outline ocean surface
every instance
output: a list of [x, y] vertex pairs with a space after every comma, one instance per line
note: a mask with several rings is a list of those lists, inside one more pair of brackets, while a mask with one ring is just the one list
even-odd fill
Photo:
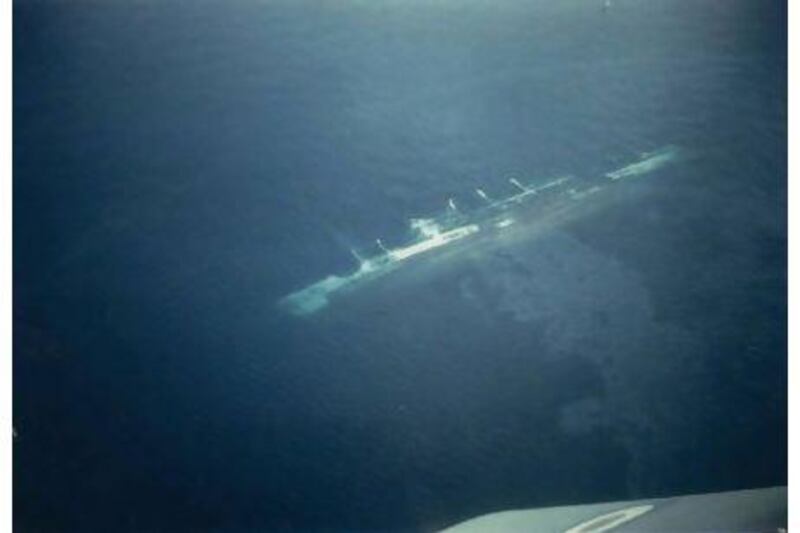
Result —
[[[608, 9], [595, 0], [193, 1], [16, 1], [13, 8], [14, 520], [18, 531], [430, 531], [498, 510], [769, 486], [786, 483], [786, 2], [743, 0], [614, 0]], [[442, 212], [449, 197], [474, 207], [476, 186], [495, 196], [510, 195], [509, 176], [529, 183], [566, 173], [590, 180], [667, 145], [679, 146], [685, 156], [667, 167], [625, 183], [609, 198], [555, 224], [536, 225], [522, 238], [420, 261], [348, 292], [311, 316], [293, 316], [276, 305], [282, 297], [330, 275], [344, 275], [358, 267], [351, 250], [373, 252], [376, 237], [393, 246], [409, 241], [408, 220]]]

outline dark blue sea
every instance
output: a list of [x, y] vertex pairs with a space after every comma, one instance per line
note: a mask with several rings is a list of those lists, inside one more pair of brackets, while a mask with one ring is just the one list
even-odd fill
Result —
[[[20, 532], [379, 531], [432, 531], [483, 513], [509, 509], [770, 486], [786, 483], [786, 187], [786, 2], [745, 0], [616, 0], [607, 8], [595, 0], [184, 1], [15, 1], [13, 7], [14, 520]], [[533, 181], [565, 173], [590, 180], [666, 145], [681, 147], [680, 161], [619, 186], [612, 199], [530, 232], [529, 238], [473, 249], [386, 275], [338, 297], [312, 316], [293, 316], [276, 305], [281, 298], [329, 275], [345, 275], [358, 267], [350, 249], [370, 254], [375, 237], [396, 246], [408, 241], [408, 220], [441, 212], [450, 196], [469, 205], [476, 187], [498, 196], [509, 194], [508, 176]]]

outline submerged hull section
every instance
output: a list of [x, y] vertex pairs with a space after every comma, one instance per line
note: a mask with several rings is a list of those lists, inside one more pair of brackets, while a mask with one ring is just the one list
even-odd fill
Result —
[[282, 298], [278, 303], [281, 308], [297, 317], [311, 315], [327, 307], [333, 298], [363, 285], [367, 282], [387, 274], [413, 259], [430, 255], [461, 243], [465, 244], [482, 236], [490, 236], [519, 230], [517, 222], [524, 220], [528, 226], [533, 218], [552, 218], [620, 182], [651, 173], [675, 161], [681, 153], [676, 146], [667, 146], [653, 152], [643, 154], [638, 160], [591, 180], [576, 180], [571, 176], [561, 176], [538, 185], [525, 185], [513, 178], [508, 181], [519, 193], [493, 201], [481, 188], [474, 191], [486, 204], [482, 207], [466, 214], [458, 210], [453, 199], [448, 199], [449, 213], [440, 218], [411, 219], [411, 227], [417, 235], [413, 241], [388, 249], [379, 238], [377, 244], [380, 254], [359, 259], [359, 267], [349, 274], [328, 276]]
[[674, 160], [676, 153], [676, 148], [673, 146], [668, 146], [652, 152], [643, 154], [641, 161], [636, 162], [614, 171], [607, 173], [606, 177], [612, 180], [616, 180], [633, 177], [649, 173], [658, 169], [668, 164]]

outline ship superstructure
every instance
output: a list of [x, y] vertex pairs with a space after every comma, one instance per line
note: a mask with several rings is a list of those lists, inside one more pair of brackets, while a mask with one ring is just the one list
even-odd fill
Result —
[[507, 181], [518, 192], [494, 201], [482, 188], [475, 189], [475, 195], [484, 203], [481, 207], [468, 211], [460, 209], [454, 198], [447, 199], [447, 212], [440, 217], [411, 219], [410, 225], [415, 236], [411, 241], [395, 247], [387, 247], [381, 239], [376, 239], [376, 254], [368, 256], [354, 253], [360, 265], [354, 271], [343, 275], [331, 275], [287, 295], [278, 302], [281, 307], [293, 315], [302, 316], [312, 314], [326, 307], [334, 297], [360, 286], [373, 279], [388, 274], [408, 262], [459, 244], [465, 244], [483, 235], [493, 235], [504, 232], [515, 226], [518, 219], [529, 219], [533, 209], [543, 217], [574, 208], [580, 202], [624, 180], [651, 173], [676, 160], [680, 153], [678, 147], [671, 145], [643, 154], [637, 160], [592, 180], [578, 180], [569, 175], [555, 177], [540, 184], [525, 184], [515, 177]]

